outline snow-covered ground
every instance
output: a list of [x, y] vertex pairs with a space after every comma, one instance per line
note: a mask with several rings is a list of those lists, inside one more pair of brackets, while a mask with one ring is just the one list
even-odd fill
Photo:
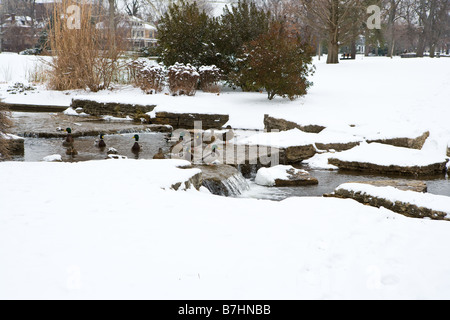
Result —
[[[164, 160], [106, 160], [72, 164], [55, 162], [24, 163], [0, 162], [0, 299], [29, 298], [51, 299], [94, 298], [211, 299], [399, 299], [450, 299], [450, 257], [447, 253], [450, 240], [449, 222], [406, 218], [390, 211], [361, 205], [355, 201], [329, 198], [292, 198], [279, 202], [214, 196], [203, 190], [172, 191], [169, 187], [175, 182], [190, 177], [194, 171], [174, 167], [178, 163]], [[157, 104], [159, 111], [212, 113], [230, 114], [230, 125], [237, 128], [262, 129], [264, 113], [305, 124], [323, 124], [327, 131], [355, 137], [409, 135], [431, 131], [422, 151], [444, 156], [444, 145], [449, 141], [450, 59], [407, 59], [363, 58], [334, 65], [316, 61], [315, 85], [306, 97], [293, 101], [278, 98], [269, 102], [265, 94], [235, 92], [227, 89], [219, 95], [200, 92], [194, 97], [173, 97], [162, 94], [148, 96], [131, 87], [98, 93], [49, 91], [40, 85], [35, 93], [11, 95], [5, 91], [15, 81], [27, 81], [34, 57], [0, 54], [0, 95], [4, 102], [63, 105], [68, 106], [74, 97], [142, 104]], [[320, 165], [330, 154], [322, 154], [313, 160]]]
[[[0, 163], [0, 175], [5, 183], [0, 183], [0, 299], [22, 298], [61, 299], [95, 298], [208, 299], [395, 299], [450, 299], [450, 257], [447, 253], [450, 236], [449, 222], [412, 219], [397, 215], [387, 210], [364, 206], [352, 200], [324, 198], [293, 198], [280, 202], [246, 199], [225, 198], [202, 192], [161, 190], [178, 177], [173, 164], [165, 161], [106, 160], [76, 164], [52, 163]], [[164, 167], [165, 180], [156, 172]]]

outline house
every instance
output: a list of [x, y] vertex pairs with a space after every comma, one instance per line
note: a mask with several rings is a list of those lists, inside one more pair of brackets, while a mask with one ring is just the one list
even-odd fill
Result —
[[[122, 16], [121, 20], [117, 25], [117, 30], [122, 30], [117, 32], [124, 34], [124, 37], [127, 42], [129, 50], [135, 51], [139, 51], [140, 49], [157, 46], [157, 40], [156, 38], [157, 28], [150, 23], [136, 17], [126, 16]], [[108, 29], [108, 22], [103, 21], [96, 24], [96, 29]]]
[[128, 39], [130, 43], [133, 50], [137, 51], [140, 49], [148, 47], [153, 47], [157, 46], [157, 42], [156, 35], [157, 30], [155, 26], [136, 17], [128, 17], [128, 22], [130, 25], [130, 34], [129, 32], [130, 37]]
[[6, 16], [1, 25], [1, 50], [11, 52], [19, 52], [26, 49], [33, 47], [36, 43], [37, 40], [36, 35], [36, 29], [38, 26], [32, 18], [28, 16], [18, 16], [11, 14]]

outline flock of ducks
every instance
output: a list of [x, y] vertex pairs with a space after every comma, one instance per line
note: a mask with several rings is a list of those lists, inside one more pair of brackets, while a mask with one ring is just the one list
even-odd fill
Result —
[[[170, 154], [180, 155], [181, 153], [184, 159], [191, 161], [193, 160], [196, 148], [202, 147], [204, 144], [210, 147], [208, 152], [202, 156], [202, 161], [207, 164], [214, 164], [217, 160], [219, 155], [218, 138], [221, 140], [220, 143], [227, 143], [235, 137], [234, 132], [230, 126], [227, 126], [228, 131], [224, 133], [220, 133], [216, 134], [212, 129], [210, 133], [204, 132], [194, 132], [192, 137], [189, 135], [186, 136], [184, 132], [180, 133], [178, 140], [175, 140], [171, 132], [164, 139], [169, 143], [173, 143], [170, 149]], [[67, 134], [63, 142], [63, 145], [66, 149], [66, 155], [73, 156], [71, 157], [78, 155], [78, 151], [75, 148], [74, 143], [74, 139], [71, 128], [67, 128], [65, 131]], [[136, 134], [132, 137], [135, 141], [130, 150], [135, 154], [137, 154], [143, 149], [139, 143], [140, 136]], [[95, 141], [94, 146], [102, 150], [107, 147], [104, 137], [105, 135], [101, 133], [98, 140]], [[153, 156], [153, 159], [165, 159], [166, 155], [160, 147], [158, 153]], [[108, 149], [108, 155], [112, 153], [113, 154], [118, 152], [113, 148]]]

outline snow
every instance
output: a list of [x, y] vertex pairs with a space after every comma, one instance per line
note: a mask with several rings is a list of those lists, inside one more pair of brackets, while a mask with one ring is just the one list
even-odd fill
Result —
[[279, 165], [268, 168], [260, 168], [257, 173], [255, 181], [258, 185], [267, 186], [274, 186], [277, 179], [283, 180], [287, 180], [290, 175], [287, 171], [291, 170], [294, 174], [300, 173], [307, 174], [309, 173], [305, 170], [297, 169], [289, 165]]
[[[189, 164], [183, 161], [167, 160], [152, 161], [122, 159], [74, 163], [44, 162], [32, 163], [0, 162], [0, 299], [28, 298], [37, 299], [364, 299], [450, 299], [450, 256], [446, 254], [450, 240], [450, 222], [407, 218], [383, 208], [373, 208], [349, 199], [321, 198], [291, 198], [280, 202], [215, 196], [204, 190], [170, 190], [173, 184], [191, 178], [199, 170], [176, 168]], [[47, 58], [1, 53], [0, 58], [0, 97], [4, 102], [13, 103], [70, 106], [73, 97], [140, 105], [157, 105], [154, 111], [230, 114], [229, 124], [234, 128], [262, 130], [264, 114], [306, 125], [316, 124], [328, 127], [319, 134], [306, 134], [297, 130], [278, 134], [245, 135], [249, 142], [276, 136], [279, 146], [311, 142], [346, 142], [374, 137], [416, 137], [426, 131], [431, 133], [422, 150], [413, 150], [371, 143], [340, 153], [317, 154], [306, 162], [311, 166], [326, 167], [329, 156], [386, 165], [420, 165], [445, 161], [445, 150], [449, 141], [450, 59], [405, 59], [363, 58], [334, 65], [315, 60], [317, 71], [311, 80], [315, 83], [307, 96], [293, 101], [279, 98], [269, 101], [265, 93], [245, 93], [224, 88], [219, 95], [199, 91], [195, 96], [145, 95], [137, 88], [118, 86], [113, 90], [92, 93], [80, 90], [57, 92], [38, 84], [32, 94], [8, 94], [7, 88], [16, 82], [31, 82], [30, 75]], [[448, 201], [438, 196], [420, 195], [383, 188], [368, 192], [448, 210]]]
[[446, 254], [450, 240], [450, 223], [406, 218], [386, 210], [361, 205], [355, 201], [329, 198], [293, 198], [280, 202], [249, 199], [230, 199], [192, 190], [175, 192], [166, 188], [173, 182], [192, 175], [194, 171], [174, 168], [177, 163], [166, 161], [107, 160], [74, 164], [64, 163], [0, 163], [0, 175], [5, 183], [0, 184], [0, 197], [9, 201], [0, 201], [0, 299], [285, 299], [448, 299], [450, 295], [450, 256]]
[[336, 190], [341, 189], [366, 194], [371, 196], [388, 200], [393, 203], [397, 202], [410, 203], [419, 207], [427, 208], [436, 211], [444, 212], [450, 215], [450, 197], [446, 196], [415, 192], [413, 191], [408, 191], [400, 190], [391, 186], [381, 187], [357, 183], [347, 183], [339, 186]]
[[362, 138], [353, 136], [354, 135], [328, 130], [324, 130], [317, 134], [304, 132], [298, 129], [293, 129], [288, 131], [276, 132], [271, 132], [259, 133], [249, 137], [238, 140], [237, 144], [256, 145], [261, 145], [281, 148], [285, 148], [293, 146], [300, 146], [318, 143], [328, 144], [335, 143], [341, 143], [360, 142], [364, 140]]
[[365, 143], [346, 151], [336, 153], [331, 157], [342, 161], [370, 163], [383, 166], [391, 166], [391, 165], [404, 167], [423, 166], [439, 163], [443, 163], [447, 161], [445, 154], [431, 152], [420, 150], [406, 148], [377, 143]]
[[53, 162], [57, 161], [58, 162], [62, 162], [62, 156], [59, 154], [53, 154], [55, 155], [50, 155], [43, 158], [43, 161], [48, 162]]

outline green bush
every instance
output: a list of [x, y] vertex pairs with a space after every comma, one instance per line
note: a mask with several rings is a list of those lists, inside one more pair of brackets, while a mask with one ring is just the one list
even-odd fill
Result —
[[195, 2], [190, 4], [182, 1], [180, 5], [176, 4], [172, 4], [161, 19], [158, 25], [158, 30], [159, 44], [158, 49], [159, 61], [168, 66], [178, 63], [191, 64], [197, 67], [204, 65], [209, 65], [216, 64], [218, 57], [216, 46], [214, 42], [217, 37], [216, 33], [218, 29], [217, 24], [217, 20], [208, 16], [203, 10], [202, 12]]
[[306, 78], [314, 72], [312, 65], [312, 50], [309, 45], [302, 42], [298, 34], [287, 31], [283, 24], [275, 21], [271, 26], [269, 31], [261, 35], [255, 40], [244, 46], [244, 51], [242, 57], [239, 61], [239, 71], [234, 74], [234, 81], [240, 85], [245, 90], [259, 90], [264, 89], [267, 91], [268, 97], [271, 100], [277, 95], [288, 98], [292, 100], [307, 93], [307, 89], [313, 84]]

